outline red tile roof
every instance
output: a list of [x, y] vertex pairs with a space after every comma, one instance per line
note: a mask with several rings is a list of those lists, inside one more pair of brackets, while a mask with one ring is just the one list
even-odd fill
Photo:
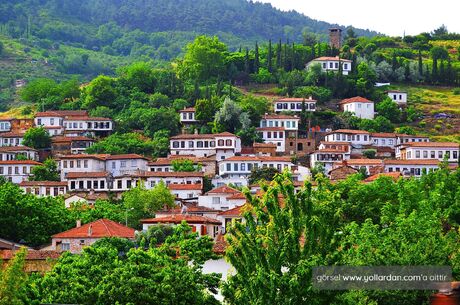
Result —
[[232, 161], [251, 161], [270, 162], [291, 162], [291, 157], [275, 156], [234, 156], [232, 157], [231, 157], [221, 161], [221, 162]]
[[64, 155], [59, 157], [58, 159], [95, 159], [103, 161], [107, 159], [108, 156], [111, 156], [108, 154], [76, 154], [72, 155]]
[[291, 119], [300, 120], [300, 118], [296, 116], [291, 115], [275, 114], [266, 114], [262, 116], [262, 119]]
[[99, 220], [83, 225], [80, 227], [74, 228], [67, 231], [56, 234], [51, 237], [55, 238], [96, 238], [113, 237], [128, 238], [133, 239], [135, 236], [135, 230], [110, 220], [106, 219], [99, 219]]
[[[211, 208], [197, 205], [186, 205], [186, 209], [187, 213], [217, 213], [220, 211]], [[168, 214], [181, 214], [182, 208], [178, 207], [176, 207], [176, 208], [158, 211], [157, 214], [163, 214], [161, 215]]]
[[232, 194], [241, 193], [240, 191], [230, 187], [226, 185], [225, 185], [218, 187], [211, 190], [206, 193], [207, 194]]
[[167, 223], [170, 223], [179, 224], [183, 221], [185, 221], [189, 224], [212, 224], [219, 225], [222, 223], [219, 220], [203, 216], [184, 214], [174, 214], [172, 215], [163, 217], [147, 219], [142, 219], [140, 222], [143, 224]]
[[277, 102], [309, 102], [316, 102], [318, 101], [310, 98], [307, 99], [305, 98], [281, 98], [276, 101]]
[[23, 181], [19, 183], [19, 186], [24, 187], [42, 186], [59, 187], [63, 186], [67, 186], [68, 184], [67, 182], [55, 181]]
[[185, 108], [181, 110], [178, 111], [180, 112], [195, 112], [195, 108], [193, 107], [188, 107], [190, 108]]
[[79, 116], [69, 116], [65, 118], [67, 119], [65, 120], [72, 121], [112, 121], [112, 119], [103, 117], [97, 117]]
[[343, 99], [339, 104], [343, 104], [354, 103], [358, 102], [361, 103], [373, 103], [373, 101], [371, 101], [365, 98], [358, 96], [350, 98], [347, 99]]
[[386, 159], [388, 160], [384, 160], [384, 164], [387, 165], [438, 165], [442, 162], [436, 159], [422, 159], [412, 160], [414, 159], [408, 160], [392, 160]]
[[120, 154], [118, 155], [110, 155], [106, 157], [106, 160], [114, 160], [131, 159], [141, 159], [148, 160], [148, 159], [140, 155], [136, 154]]
[[377, 159], [351, 159], [344, 161], [348, 165], [369, 165], [374, 166], [383, 165], [383, 160]]
[[[285, 131], [285, 128], [283, 127], [259, 127], [258, 126], [257, 131]], [[284, 138], [280, 138], [280, 140], [284, 141]]]
[[68, 179], [88, 178], [105, 178], [109, 176], [109, 173], [107, 172], [69, 172], [65, 174], [65, 178]]
[[5, 133], [0, 133], [0, 138], [19, 138], [24, 136], [25, 132], [3, 132]]
[[333, 131], [327, 134], [343, 133], [356, 134], [371, 134], [367, 131], [361, 130], [343, 129], [340, 129]]
[[438, 147], [445, 148], [443, 147], [450, 148], [459, 148], [460, 146], [460, 144], [459, 143], [451, 142], [408, 142], [406, 143], [402, 143], [403, 146], [416, 147]]
[[255, 148], [276, 148], [277, 145], [273, 143], [254, 143], [253, 146]]
[[351, 62], [351, 60], [340, 58], [337, 56], [338, 57], [330, 57], [324, 56], [322, 57], [316, 58], [312, 61], [338, 61], [340, 59], [340, 61], [347, 62]]
[[154, 171], [156, 172], [150, 171], [146, 171], [148, 172], [143, 171], [145, 172], [139, 172], [139, 174], [134, 174], [130, 176], [150, 177], [204, 177], [204, 173], [202, 172], [164, 172]]
[[372, 138], [373, 137], [380, 138], [396, 138], [397, 136], [397, 134], [395, 133], [371, 133]]
[[202, 190], [203, 186], [202, 184], [169, 184], [168, 187], [171, 190]]
[[0, 161], [0, 165], [36, 165], [42, 165], [42, 163], [36, 161], [30, 160], [9, 160], [5, 161]]
[[38, 151], [35, 149], [30, 147], [24, 146], [3, 146], [1, 147], [0, 148], [0, 152], [7, 152], [24, 151]]
[[83, 136], [76, 136], [72, 137], [62, 136], [57, 136], [52, 138], [52, 142], [55, 143], [65, 142], [82, 141], [90, 141], [94, 142], [96, 140]]
[[247, 209], [249, 209], [249, 205], [245, 204], [240, 206], [235, 207], [235, 208], [220, 212], [218, 215], [219, 216], [226, 216], [237, 217], [241, 217], [246, 210]]

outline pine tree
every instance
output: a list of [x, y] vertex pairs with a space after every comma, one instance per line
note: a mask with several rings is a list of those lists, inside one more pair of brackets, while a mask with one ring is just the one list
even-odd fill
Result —
[[273, 58], [272, 49], [272, 43], [270, 39], [269, 41], [267, 57], [267, 68], [270, 73], [272, 73], [273, 68], [272, 65], [272, 56]]
[[289, 65], [288, 52], [287, 48], [288, 50], [288, 45], [286, 42], [284, 45], [284, 51], [283, 62], [283, 66], [286, 71], [289, 71]]
[[439, 68], [439, 76], [438, 78], [440, 83], [444, 83], [446, 81], [445, 68], [444, 64], [444, 60], [441, 60]]
[[258, 73], [259, 71], [259, 64], [260, 66], [259, 57], [259, 49], [257, 41], [255, 47], [255, 51], [254, 68], [254, 73]]

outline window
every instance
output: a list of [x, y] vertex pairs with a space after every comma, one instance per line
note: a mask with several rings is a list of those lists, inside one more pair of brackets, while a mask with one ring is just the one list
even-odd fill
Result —
[[346, 62], [343, 66], [345, 71], [346, 70], [348, 69], [348, 65]]
[[194, 148], [194, 142], [193, 141], [189, 141], [188, 144], [189, 148]]
[[453, 159], [457, 159], [458, 157], [458, 151], [453, 151]]
[[84, 168], [88, 168], [88, 160], [84, 160]]
[[428, 158], [428, 151], [423, 151], [423, 158], [426, 159]]
[[389, 139], [388, 142], [389, 145], [393, 145], [393, 139]]
[[75, 189], [75, 181], [71, 181], [70, 185], [70, 189]]
[[248, 171], [251, 171], [253, 167], [253, 164], [252, 163], [248, 163]]
[[336, 61], [335, 65], [335, 69], [338, 69], [339, 65]]
[[233, 168], [236, 173], [238, 170], [238, 163], [233, 163]]
[[67, 168], [67, 161], [65, 161], [67, 160], [63, 161], [63, 168]]
[[430, 153], [430, 157], [431, 159], [435, 159], [436, 157], [435, 155], [435, 151], [431, 151]]
[[229, 140], [226, 140], [225, 144], [226, 142], [226, 146], [232, 146], [232, 140], [228, 139]]
[[393, 96], [394, 101], [395, 100], [397, 100], [397, 95], [395, 93]]
[[324, 70], [325, 69], [327, 68], [327, 64], [325, 63], [322, 64]]
[[27, 174], [27, 167], [25, 166], [23, 166], [23, 174]]
[[77, 168], [80, 168], [81, 166], [81, 160], [77, 160]]
[[87, 183], [87, 189], [91, 189], [92, 187], [92, 181], [88, 180]]
[[50, 125], [54, 125], [54, 118], [50, 118]]
[[179, 142], [178, 141], [174, 141], [173, 144], [173, 148], [179, 148]]
[[420, 151], [416, 150], [418, 151], [415, 151], [415, 158], [420, 158]]
[[117, 187], [118, 189], [122, 189], [122, 180], [117, 180]]
[[382, 145], [385, 145], [386, 144], [386, 140], [384, 139], [382, 139]]
[[127, 180], [126, 183], [128, 189], [130, 189], [132, 185], [132, 181], [131, 180]]
[[69, 167], [71, 168], [74, 168], [74, 162], [72, 159], [69, 163]]
[[116, 167], [116, 163], [114, 160], [112, 163], [112, 169], [115, 169]]
[[180, 147], [183, 148], [185, 148], [185, 141], [181, 141], [180, 143]]
[[358, 108], [361, 108], [361, 103], [358, 103]]
[[241, 171], [245, 171], [246, 169], [246, 164], [245, 163], [241, 163]]
[[220, 139], [219, 141], [218, 139], [218, 146], [224, 146], [224, 140]]
[[37, 125], [42, 125], [41, 119], [39, 119], [41, 118], [37, 119]]
[[121, 169], [122, 168], [126, 167], [126, 161], [121, 161], [120, 164]]
[[438, 151], [438, 158], [441, 159], [443, 158], [442, 151]]
[[197, 148], [203, 148], [204, 146], [204, 145], [203, 141], [197, 141]]
[[100, 182], [100, 188], [103, 189], [105, 188], [105, 182], [106, 181], [102, 180]]
[[19, 174], [19, 167], [16, 166], [15, 169], [15, 174]]
[[137, 160], [131, 160], [131, 165], [132, 167], [136, 167], [137, 165]]
[[212, 203], [215, 204], [220, 204], [220, 197], [212, 197]]
[[62, 243], [61, 246], [61, 251], [69, 251], [70, 249], [70, 243]]
[[228, 163], [226, 165], [226, 171], [231, 171], [231, 165], [232, 164]]
[[329, 68], [332, 69], [333, 67], [333, 63], [331, 61], [329, 64]]

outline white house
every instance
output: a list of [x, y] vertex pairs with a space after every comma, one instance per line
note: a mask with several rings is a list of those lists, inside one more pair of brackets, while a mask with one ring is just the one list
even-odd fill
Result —
[[1, 147], [0, 145], [0, 161], [5, 160], [5, 161], [12, 160], [17, 160], [19, 156], [21, 156], [29, 160], [33, 160], [38, 161], [39, 157], [38, 155], [38, 151], [32, 148], [24, 146], [5, 146]]
[[129, 174], [133, 174], [139, 171], [148, 171], [148, 159], [140, 155], [136, 154], [122, 154], [120, 155], [110, 155], [105, 158], [106, 162], [106, 171], [110, 172], [113, 177]]
[[338, 129], [329, 133], [325, 137], [325, 142], [348, 142], [354, 147], [360, 147], [364, 145], [372, 145], [371, 136], [369, 132], [361, 130], [342, 129]]
[[384, 160], [384, 172], [399, 172], [406, 176], [412, 176], [419, 177], [425, 172], [433, 171], [439, 169], [440, 161], [435, 159], [436, 160], [431, 159], [427, 159], [423, 160]]
[[220, 231], [221, 222], [219, 220], [203, 216], [184, 214], [172, 214], [174, 215], [167, 216], [148, 219], [143, 219], [140, 221], [142, 225], [143, 231], [147, 231], [150, 226], [162, 224], [162, 225], [166, 225], [175, 226], [182, 223], [183, 220], [191, 227], [193, 232], [197, 232], [199, 236], [203, 236], [207, 235], [214, 239], [216, 239]]
[[83, 192], [90, 191], [105, 192], [111, 190], [112, 178], [110, 173], [102, 171], [103, 172], [68, 172], [64, 177], [68, 184], [68, 190], [73, 192], [78, 191]]
[[31, 175], [32, 168], [43, 164], [36, 161], [30, 160], [11, 160], [7, 161], [0, 161], [0, 176], [2, 176], [9, 181], [13, 183], [18, 184], [23, 181], [26, 181]]
[[19, 187], [24, 190], [25, 193], [29, 193], [33, 194], [37, 196], [50, 196], [54, 197], [67, 194], [67, 182], [51, 181], [23, 181], [19, 183]]
[[38, 112], [35, 116], [34, 121], [35, 126], [43, 126], [53, 136], [67, 134], [76, 136], [86, 134], [91, 134], [106, 135], [113, 130], [113, 122], [110, 118], [90, 117], [87, 111], [81, 110], [75, 110], [57, 111]]
[[223, 211], [227, 210], [232, 209], [237, 206], [243, 205], [246, 201], [246, 198], [242, 192], [238, 190], [232, 188], [226, 185], [223, 185], [207, 192], [205, 195], [199, 196], [198, 201], [199, 206], [202, 206], [214, 209]]
[[351, 147], [350, 143], [346, 142], [321, 142], [317, 150], [310, 154], [310, 167], [313, 168], [319, 163], [323, 165], [326, 173], [332, 170], [335, 163], [350, 159], [351, 153]]
[[284, 111], [298, 112], [298, 113], [302, 112], [302, 108], [304, 107], [305, 111], [309, 111], [312, 112], [316, 111], [316, 103], [318, 102], [310, 97], [308, 99], [302, 98], [283, 98], [279, 99], [274, 102], [274, 111], [277, 113]]
[[180, 117], [180, 122], [184, 125], [189, 125], [194, 124], [198, 122], [195, 117], [195, 112], [196, 114], [195, 108], [191, 107], [187, 108], [185, 108], [179, 111]]
[[407, 105], [407, 96], [408, 96], [407, 92], [400, 91], [396, 90], [388, 90], [390, 91], [386, 91], [387, 95], [396, 103], [400, 106], [404, 106]]
[[384, 166], [384, 161], [380, 159], [348, 159], [348, 160], [340, 162], [336, 162], [333, 166], [333, 168], [336, 168], [345, 165], [353, 168], [359, 171], [360, 170], [364, 170], [364, 168], [367, 174], [368, 175], [372, 175], [383, 172]]
[[[289, 157], [254, 156], [235, 156], [219, 162], [218, 164], [219, 172], [219, 176], [212, 180], [214, 185], [221, 186], [229, 183], [233, 183], [238, 186], [242, 186], [247, 185], [249, 176], [251, 173], [252, 169], [259, 168], [274, 168], [281, 172], [286, 168], [290, 169], [295, 177], [293, 178], [298, 178], [300, 168], [292, 163]], [[308, 175], [308, 173], [302, 170], [302, 174]]]
[[337, 56], [335, 57], [321, 57], [314, 59], [305, 65], [307, 70], [313, 65], [319, 64], [321, 67], [323, 72], [338, 72], [341, 64], [342, 68], [342, 73], [343, 75], [347, 75], [351, 72], [352, 66], [352, 61], [347, 59], [342, 59]]
[[198, 157], [207, 157], [212, 155], [216, 155], [216, 160], [222, 160], [241, 152], [241, 141], [239, 137], [229, 132], [224, 132], [217, 134], [185, 134], [174, 136], [170, 138], [170, 150], [172, 155], [192, 155]]
[[203, 188], [203, 184], [169, 184], [168, 187], [171, 192], [177, 199], [181, 199], [185, 200], [187, 199], [198, 198], [202, 193]]
[[277, 145], [276, 152], [284, 153], [286, 150], [286, 138], [297, 138], [300, 119], [299, 117], [295, 116], [276, 114], [266, 114], [261, 118], [260, 127], [256, 129], [260, 134], [265, 143], [271, 143]]
[[0, 146], [21, 146], [23, 141], [24, 133], [25, 132], [6, 132], [0, 134]]
[[399, 159], [406, 160], [435, 159], [439, 161], [443, 161], [446, 158], [449, 163], [458, 163], [459, 159], [459, 146], [460, 144], [452, 142], [409, 142], [400, 145], [398, 153], [396, 156]]
[[371, 133], [371, 141], [373, 146], [380, 147], [388, 147], [394, 149], [396, 145], [397, 139], [397, 134], [393, 133]]
[[364, 119], [374, 119], [374, 102], [362, 97], [359, 96], [351, 98], [342, 100], [339, 104], [344, 112], [350, 112], [355, 116]]

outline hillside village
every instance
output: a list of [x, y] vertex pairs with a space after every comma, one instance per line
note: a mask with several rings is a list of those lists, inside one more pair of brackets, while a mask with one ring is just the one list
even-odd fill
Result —
[[[328, 263], [371, 264], [382, 246], [388, 246], [377, 237], [392, 232], [391, 243], [427, 244], [436, 251], [416, 260], [414, 264], [452, 264], [454, 276], [458, 278], [458, 231], [458, 184], [460, 149], [458, 141], [458, 108], [451, 112], [422, 113], [418, 107], [427, 103], [416, 99], [405, 87], [392, 84], [392, 76], [380, 83], [371, 62], [357, 56], [360, 50], [344, 48], [343, 43], [359, 39], [350, 34], [344, 39], [341, 28], [329, 29], [329, 41], [312, 45], [304, 63], [292, 48], [292, 59], [288, 62], [289, 43], [260, 50], [231, 52], [215, 37], [200, 36], [187, 46], [185, 57], [172, 63], [173, 70], [154, 70], [148, 63], [140, 62], [118, 69], [116, 77], [100, 75], [88, 83], [80, 83], [74, 79], [58, 83], [51, 80], [17, 80], [17, 94], [27, 105], [4, 113], [0, 118], [0, 191], [9, 210], [0, 218], [11, 221], [15, 207], [25, 219], [21, 226], [4, 228], [0, 237], [0, 266], [5, 269], [23, 252], [24, 272], [42, 274], [44, 281], [41, 285], [42, 302], [92, 302], [92, 295], [81, 299], [66, 282], [65, 263], [79, 271], [81, 261], [102, 267], [87, 278], [101, 274], [115, 282], [119, 278], [127, 282], [130, 275], [110, 276], [116, 268], [141, 269], [153, 261], [161, 261], [152, 269], [161, 270], [169, 264], [190, 278], [173, 281], [168, 275], [155, 280], [168, 282], [169, 297], [178, 283], [198, 294], [196, 304], [208, 304], [205, 298], [224, 298], [231, 304], [241, 304], [261, 291], [260, 287], [240, 293], [248, 277], [254, 278], [264, 267], [276, 269], [274, 276], [269, 269], [263, 276], [278, 277], [275, 286], [298, 275], [289, 275], [284, 260], [317, 259], [311, 265]], [[425, 67], [419, 50], [420, 73], [425, 68], [426, 84], [450, 86], [454, 92], [460, 80], [458, 70], [438, 82], [436, 72]], [[414, 250], [397, 255], [386, 249], [381, 251], [380, 263], [412, 264]], [[413, 65], [395, 56], [393, 71], [403, 75], [406, 67], [406, 81], [412, 82]], [[128, 304], [147, 288], [134, 285], [123, 304]], [[205, 68], [193, 62], [200, 49], [208, 51]], [[300, 298], [317, 297], [327, 304], [328, 296], [297, 290]], [[399, 296], [392, 292], [380, 304], [390, 304]], [[449, 54], [439, 59], [444, 72], [444, 63], [457, 54]], [[58, 293], [60, 284], [73, 297], [67, 298]], [[437, 120], [437, 127], [426, 129], [427, 119]], [[432, 293], [420, 292], [416, 300], [426, 300]], [[102, 293], [97, 304], [116, 304], [106, 299]], [[418, 231], [409, 237], [402, 238], [410, 228]], [[121, 300], [126, 290], [120, 288], [115, 295]], [[413, 218], [425, 221], [418, 229]], [[311, 275], [302, 271], [300, 283]], [[259, 300], [272, 300], [270, 296], [258, 296]], [[449, 293], [459, 289], [454, 283]], [[438, 140], [441, 135], [453, 141]], [[41, 226], [43, 219], [52, 221]], [[437, 241], [441, 246], [431, 247]]]
[[[2, 118], [0, 138], [1, 148], [0, 175], [10, 182], [17, 184], [24, 192], [42, 196], [64, 196], [67, 208], [78, 201], [93, 204], [99, 199], [121, 199], [123, 193], [137, 186], [153, 189], [157, 184], [164, 183], [175, 197], [176, 208], [158, 212], [156, 218], [141, 220], [144, 230], [150, 224], [176, 224], [184, 220], [202, 235], [206, 234], [217, 240], [221, 240], [227, 223], [236, 218], [243, 218], [238, 213], [246, 201], [241, 189], [246, 186], [250, 193], [256, 194], [260, 189], [260, 185], [250, 181], [255, 172], [273, 169], [272, 173], [288, 171], [297, 188], [301, 188], [305, 181], [311, 181], [318, 172], [323, 173], [333, 181], [345, 180], [349, 175], [360, 173], [367, 177], [363, 182], [370, 182], [383, 175], [396, 179], [414, 177], [439, 169], [444, 161], [453, 171], [459, 164], [459, 144], [454, 142], [432, 142], [428, 136], [409, 134], [346, 129], [329, 130], [301, 129], [300, 114], [307, 112], [315, 115], [317, 99], [309, 98], [278, 98], [270, 105], [271, 113], [263, 114], [256, 130], [262, 141], [243, 146], [239, 136], [227, 131], [210, 134], [200, 134], [193, 128], [198, 122], [194, 107], [188, 107], [178, 111], [183, 133], [169, 137], [169, 155], [154, 159], [138, 154], [87, 154], [86, 149], [113, 132], [115, 123], [109, 118], [90, 116], [86, 110], [53, 110], [35, 113], [33, 119]], [[363, 97], [358, 96], [341, 100], [338, 104], [341, 110], [361, 119], [373, 120], [376, 113], [374, 102]], [[51, 148], [38, 150], [23, 145], [24, 134], [32, 127], [44, 128], [51, 137]], [[31, 181], [34, 167], [41, 166], [47, 157], [56, 161], [60, 181]], [[351, 63], [338, 57], [320, 57], [306, 64], [307, 69], [314, 63], [320, 63], [322, 69], [348, 74]], [[388, 90], [386, 95], [400, 108], [407, 107], [407, 92]], [[187, 162], [193, 165], [191, 171], [178, 171], [173, 168], [174, 161]], [[63, 241], [55, 243], [53, 238], [52, 250], [64, 251], [69, 249], [69, 243]]]

